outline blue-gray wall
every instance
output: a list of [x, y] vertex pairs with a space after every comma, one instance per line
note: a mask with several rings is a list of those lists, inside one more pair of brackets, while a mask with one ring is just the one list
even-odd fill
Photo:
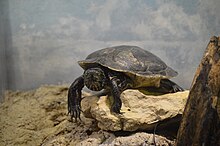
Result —
[[1, 9], [1, 28], [0, 32], [1, 38], [1, 85], [13, 90], [20, 89], [31, 89], [43, 84], [71, 83], [74, 79], [82, 73], [82, 69], [77, 65], [76, 61], [82, 59], [92, 52], [101, 48], [122, 44], [137, 45], [151, 51], [163, 59], [167, 64], [171, 66], [179, 72], [179, 76], [173, 80], [185, 88], [189, 88], [193, 76], [211, 35], [218, 35], [220, 31], [220, 0], [210, 0], [206, 1], [198, 0], [122, 0], [46, 0], [2, 0], [0, 5]]
[[10, 53], [6, 52], [12, 49], [11, 46], [12, 42], [11, 37], [10, 23], [9, 16], [8, 1], [0, 1], [0, 102], [2, 99], [2, 92], [3, 94], [5, 90], [8, 89], [10, 80], [8, 77], [10, 76], [9, 73], [8, 67], [7, 66], [11, 64], [11, 61], [7, 60], [10, 58], [11, 60], [10, 56], [7, 55]]

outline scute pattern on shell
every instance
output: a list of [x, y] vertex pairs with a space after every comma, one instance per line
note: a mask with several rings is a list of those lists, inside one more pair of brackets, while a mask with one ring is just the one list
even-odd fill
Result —
[[169, 78], [177, 76], [177, 72], [172, 69], [165, 64], [160, 58], [149, 52], [139, 47], [135, 46], [130, 46], [122, 45], [124, 46], [119, 46], [106, 48], [96, 51], [88, 55], [86, 59], [78, 62], [80, 66], [84, 69], [85, 69], [100, 65], [108, 68], [114, 71], [123, 72], [127, 75], [131, 77], [131, 79], [136, 80], [136, 84], [140, 84], [140, 82], [144, 81], [148, 81], [156, 78], [157, 81], [163, 78]]

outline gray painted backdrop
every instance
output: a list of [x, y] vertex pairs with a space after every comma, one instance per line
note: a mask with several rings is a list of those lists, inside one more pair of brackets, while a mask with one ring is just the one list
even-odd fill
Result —
[[77, 61], [83, 59], [90, 53], [96, 50], [107, 47], [117, 45], [136, 45], [152, 52], [158, 56], [169, 65], [179, 72], [179, 75], [173, 80], [185, 88], [189, 88], [195, 71], [198, 65], [209, 40], [212, 35], [218, 35], [220, 31], [220, 0], [209, 0], [207, 1], [201, 0], [123, 0], [46, 0], [1, 0], [1, 9], [1, 27], [0, 36], [5, 39], [1, 45], [1, 81], [3, 86], [10, 89], [17, 90], [29, 89], [37, 87], [43, 84], [49, 84], [70, 83], [84, 71], [78, 66]]

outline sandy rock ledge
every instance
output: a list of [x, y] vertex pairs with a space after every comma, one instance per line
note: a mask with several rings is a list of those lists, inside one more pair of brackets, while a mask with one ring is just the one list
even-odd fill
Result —
[[[50, 146], [54, 145], [65, 146], [80, 146], [95, 146], [100, 145], [104, 146], [131, 145], [147, 145], [152, 143], [153, 134], [142, 132], [123, 133], [125, 131], [120, 131], [120, 135], [113, 132], [105, 131], [109, 130], [115, 131], [122, 130], [133, 131], [137, 129], [142, 129], [152, 127], [150, 125], [167, 117], [174, 117], [178, 114], [182, 114], [183, 107], [185, 100], [183, 97], [187, 96], [188, 92], [177, 93], [163, 97], [158, 96], [154, 97], [146, 96], [139, 92], [134, 90], [128, 90], [122, 94], [123, 105], [122, 110], [123, 114], [119, 115], [111, 114], [109, 108], [111, 104], [110, 100], [104, 96], [100, 98], [96, 97], [91, 97], [85, 98], [82, 102], [84, 113], [87, 118], [82, 115], [83, 123], [78, 123], [70, 122], [69, 117], [67, 114], [67, 86], [43, 86], [35, 90], [27, 91], [6, 92], [5, 97], [5, 101], [0, 106], [0, 145], [15, 146], [13, 145], [26, 146], [34, 145], [37, 146]], [[155, 142], [159, 145], [173, 145], [174, 141], [158, 135], [155, 135]], [[130, 98], [126, 96], [130, 94]], [[182, 108], [175, 108], [178, 106]], [[84, 94], [85, 97], [88, 94]], [[164, 98], [167, 100], [162, 100]]]
[[137, 90], [127, 90], [122, 93], [121, 98], [123, 103], [122, 105], [121, 114], [115, 114], [110, 112], [111, 104], [111, 97], [103, 96], [99, 98], [94, 96], [95, 97], [91, 97], [85, 98], [82, 102], [82, 108], [86, 117], [95, 118], [98, 122], [98, 126], [100, 129], [113, 131], [117, 131], [121, 130], [125, 131], [148, 130], [152, 130], [155, 126], [155, 124], [161, 121], [168, 119], [171, 121], [183, 113], [184, 108], [186, 101], [189, 92], [187, 91], [169, 94], [162, 95], [158, 96], [146, 95], [142, 93]]

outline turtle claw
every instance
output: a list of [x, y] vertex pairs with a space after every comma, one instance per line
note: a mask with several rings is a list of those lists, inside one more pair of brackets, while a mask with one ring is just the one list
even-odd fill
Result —
[[120, 109], [119, 108], [114, 106], [113, 108], [112, 106], [112, 111], [118, 114], [120, 114]]
[[121, 114], [120, 110], [122, 105], [121, 102], [117, 101], [119, 102], [114, 103], [112, 107], [112, 111], [118, 114]]
[[82, 121], [80, 117], [81, 111], [82, 111], [80, 106], [78, 105], [74, 105], [76, 106], [71, 106], [67, 109], [70, 109], [68, 110], [68, 114], [70, 114], [72, 120], [74, 117], [76, 123], [78, 118], [81, 122]]
[[176, 92], [183, 91], [185, 90], [176, 84], [172, 86], [174, 93]]

